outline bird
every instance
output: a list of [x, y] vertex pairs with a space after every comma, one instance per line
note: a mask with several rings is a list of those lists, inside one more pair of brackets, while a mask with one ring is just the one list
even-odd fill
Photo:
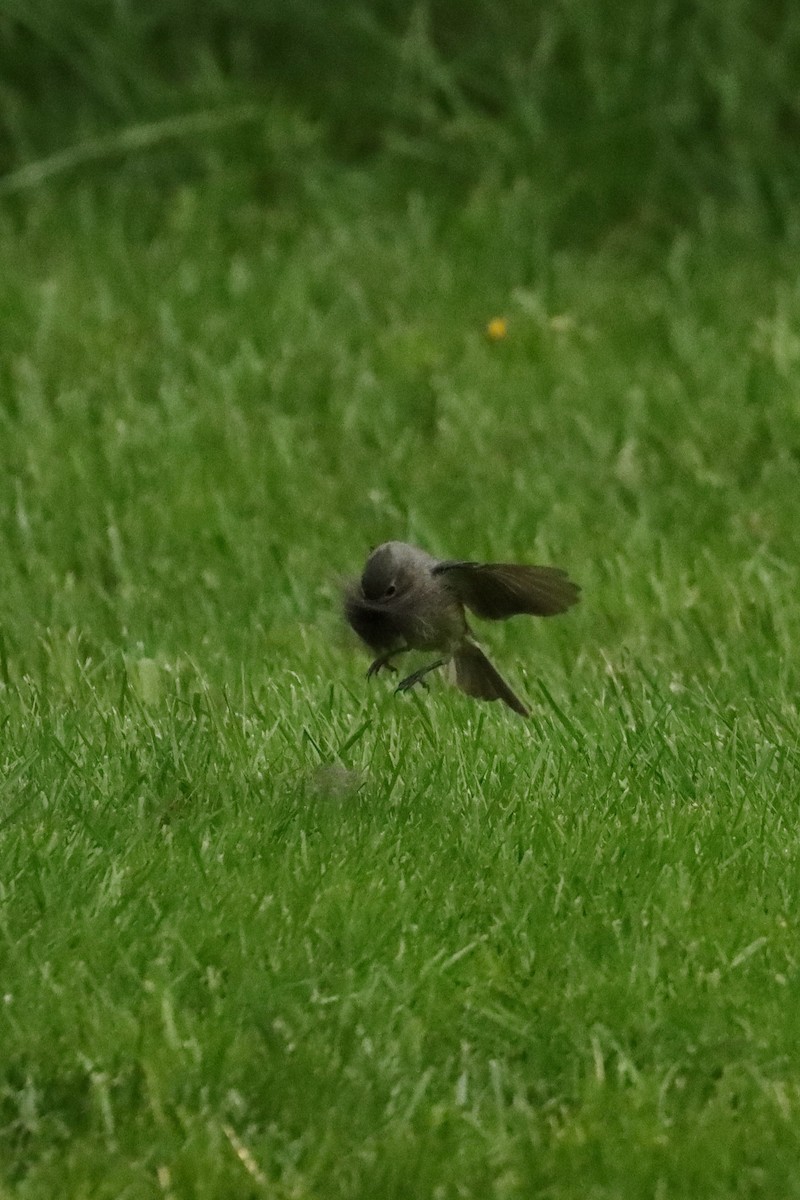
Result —
[[404, 692], [424, 681], [428, 673], [453, 662], [457, 687], [472, 698], [489, 701], [499, 700], [524, 718], [530, 711], [499, 673], [476, 642], [464, 609], [481, 618], [500, 621], [522, 613], [547, 617], [565, 612], [579, 600], [581, 588], [560, 567], [439, 559], [412, 544], [390, 540], [371, 550], [359, 579], [345, 585], [344, 611], [347, 622], [367, 647], [377, 655], [367, 671], [370, 678], [383, 669], [396, 670], [392, 659], [411, 650], [437, 652], [437, 659], [401, 680], [395, 691]]

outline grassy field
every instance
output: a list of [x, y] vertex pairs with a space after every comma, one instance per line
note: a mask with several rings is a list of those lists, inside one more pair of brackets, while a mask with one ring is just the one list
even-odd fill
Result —
[[[480, 186], [460, 205], [383, 191], [375, 176], [342, 168], [259, 202], [228, 177], [153, 194], [131, 175], [17, 198], [0, 219], [2, 346], [0, 350], [0, 935], [0, 1195], [32, 1197], [528, 1198], [800, 1196], [798, 715], [800, 422], [800, 251], [707, 211], [692, 234], [620, 228], [592, 250], [554, 250], [546, 210], [531, 187]], [[493, 658], [534, 709], [530, 723], [433, 682], [429, 692], [396, 698], [384, 676], [366, 683], [367, 656], [342, 627], [338, 590], [372, 545], [390, 536], [415, 541], [437, 554], [556, 562], [584, 585], [583, 604], [562, 620], [483, 628]], [[485, 323], [506, 316], [509, 336], [492, 344]]]

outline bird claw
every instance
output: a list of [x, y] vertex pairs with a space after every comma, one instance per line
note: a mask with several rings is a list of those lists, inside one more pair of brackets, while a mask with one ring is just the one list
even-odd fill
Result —
[[408, 691], [418, 683], [421, 683], [427, 690], [428, 684], [425, 677], [434, 670], [444, 665], [446, 660], [442, 658], [416, 671], [402, 680], [395, 688], [396, 693]]
[[389, 661], [378, 658], [369, 666], [366, 675], [368, 679], [372, 678], [384, 669], [396, 675], [398, 669]]
[[402, 693], [411, 690], [415, 685], [419, 684], [428, 691], [429, 685], [426, 679], [418, 671], [402, 680], [395, 688], [395, 693]]

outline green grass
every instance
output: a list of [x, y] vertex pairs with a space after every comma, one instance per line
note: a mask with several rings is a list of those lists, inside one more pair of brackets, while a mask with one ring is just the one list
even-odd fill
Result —
[[[0, 499], [0, 948], [0, 1186], [5, 1196], [134, 1197], [705, 1197], [800, 1196], [797, 895], [800, 867], [797, 679], [800, 432], [800, 252], [754, 239], [745, 224], [706, 217], [698, 232], [661, 239], [624, 229], [591, 253], [552, 250], [547, 215], [531, 189], [482, 187], [463, 208], [388, 201], [374, 178], [354, 173], [309, 178], [303, 191], [256, 205], [223, 181], [154, 198], [124, 175], [104, 197], [89, 187], [34, 197], [2, 216]], [[411, 539], [441, 554], [557, 562], [584, 585], [583, 605], [562, 620], [482, 628], [493, 657], [534, 708], [530, 723], [433, 683], [428, 693], [397, 698], [341, 626], [338, 585], [387, 536]], [[507, 315], [509, 338], [491, 345], [484, 324]]]
[[[90, 0], [5, 0], [0, 7], [0, 176], [23, 165], [20, 186], [43, 160], [63, 171], [103, 156], [112, 168], [143, 138], [152, 149], [145, 171], [173, 181], [204, 174], [221, 159], [257, 174], [274, 125], [276, 97], [313, 121], [334, 156], [361, 163], [387, 157], [402, 174], [463, 191], [491, 169], [509, 180], [526, 173], [556, 196], [562, 232], [601, 231], [624, 219], [655, 211], [687, 220], [706, 193], [761, 205], [765, 220], [778, 230], [797, 227], [800, 13], [792, 0], [632, 0], [569, 4], [556, 0], [490, 2], [483, 0], [244, 0], [129, 0], [111, 4]], [[241, 124], [233, 118], [245, 101], [262, 119]]]

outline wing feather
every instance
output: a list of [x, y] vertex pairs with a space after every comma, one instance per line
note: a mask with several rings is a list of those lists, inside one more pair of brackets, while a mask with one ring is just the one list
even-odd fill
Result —
[[463, 603], [478, 616], [487, 619], [498, 620], [521, 614], [549, 616], [564, 612], [578, 601], [581, 588], [569, 579], [567, 572], [559, 568], [546, 566], [530, 566], [504, 563], [488, 564], [464, 561], [443, 561], [433, 567], [433, 574], [444, 576], [448, 585]]
[[501, 700], [511, 709], [524, 717], [530, 716], [529, 711], [477, 645], [467, 640], [454, 656], [454, 660], [457, 686], [469, 696], [490, 701]]

